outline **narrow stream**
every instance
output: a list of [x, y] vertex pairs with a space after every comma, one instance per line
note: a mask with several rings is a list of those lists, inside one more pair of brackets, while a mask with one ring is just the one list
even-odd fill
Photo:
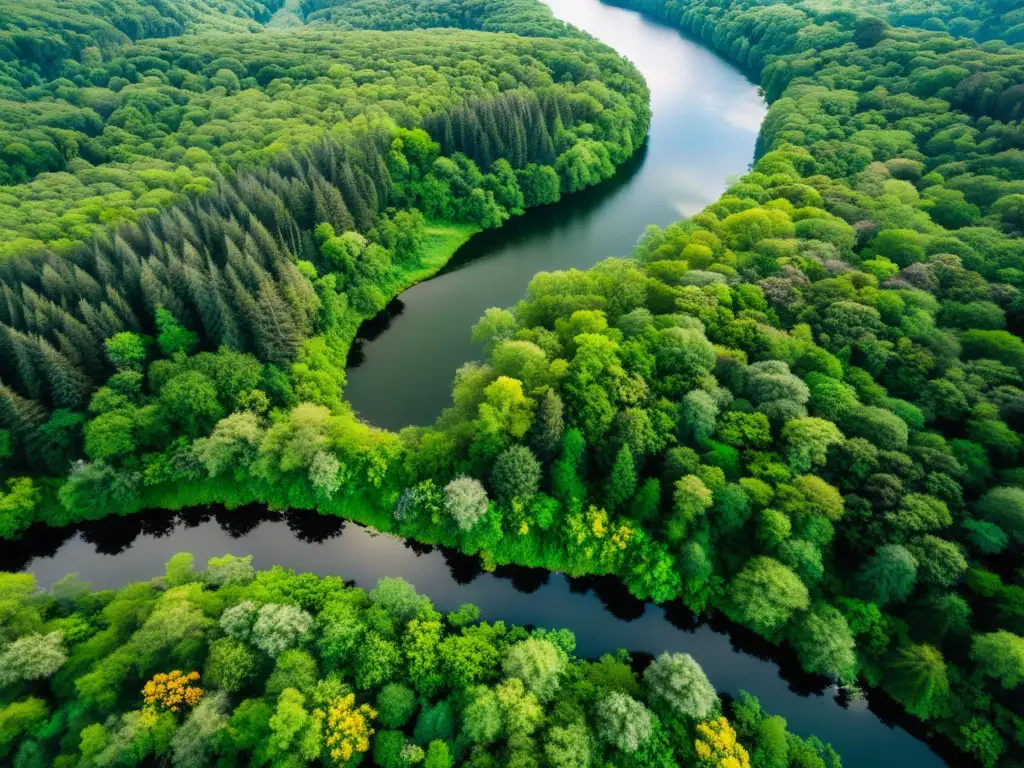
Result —
[[373, 338], [354, 350], [345, 394], [362, 418], [387, 429], [430, 424], [450, 402], [450, 388], [457, 367], [480, 356], [470, 341], [470, 329], [488, 307], [509, 307], [522, 297], [530, 280], [538, 271], [586, 268], [607, 257], [628, 255], [647, 224], [665, 225], [696, 212], [719, 197], [730, 177], [744, 172], [752, 160], [757, 133], [765, 110], [756, 88], [740, 72], [697, 43], [634, 12], [601, 4], [598, 0], [546, 0], [557, 17], [587, 31], [631, 60], [642, 71], [650, 89], [653, 115], [647, 147], [612, 180], [551, 207], [534, 210], [498, 229], [471, 238], [442, 274], [403, 293], [383, 314], [364, 327], [363, 336]]
[[[231, 511], [189, 510], [180, 514], [150, 513], [60, 530], [35, 528], [20, 542], [0, 542], [0, 570], [29, 570], [46, 586], [74, 571], [101, 589], [159, 576], [166, 561], [177, 552], [192, 552], [201, 567], [214, 554], [252, 554], [257, 568], [279, 564], [299, 570], [338, 575], [368, 588], [383, 576], [404, 576], [445, 611], [469, 601], [481, 606], [484, 619], [571, 629], [578, 635], [578, 654], [591, 658], [623, 647], [637, 654], [682, 650], [695, 656], [719, 691], [735, 694], [743, 688], [760, 697], [767, 710], [784, 716], [795, 733], [818, 736], [838, 749], [847, 768], [928, 768], [944, 764], [936, 753], [893, 721], [900, 711], [882, 698], [846, 702], [820, 679], [802, 673], [791, 658], [739, 629], [702, 621], [679, 606], [658, 607], [635, 600], [611, 579], [573, 580], [559, 574], [515, 568], [484, 573], [475, 558], [410, 543], [310, 513], [281, 516], [253, 507]], [[457, 367], [476, 356], [468, 331], [487, 307], [513, 305], [536, 271], [588, 267], [604, 257], [627, 255], [647, 224], [665, 225], [715, 200], [731, 176], [744, 172], [750, 162], [764, 107], [755, 88], [738, 71], [676, 31], [596, 0], [546, 0], [557, 15], [608, 43], [639, 66], [651, 89], [653, 118], [648, 145], [611, 181], [472, 239], [439, 277], [408, 290], [363, 333], [368, 339], [352, 356], [347, 395], [363, 417], [386, 429], [431, 422], [450, 401], [449, 388]]]

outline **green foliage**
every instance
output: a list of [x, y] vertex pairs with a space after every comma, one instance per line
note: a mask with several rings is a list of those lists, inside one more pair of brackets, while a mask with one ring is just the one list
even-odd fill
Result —
[[643, 677], [644, 687], [651, 702], [674, 715], [687, 717], [696, 720], [703, 720], [710, 714], [717, 701], [716, 692], [699, 666], [689, 654], [675, 653], [661, 653], [645, 671]]
[[[0, 116], [4, 303], [0, 308], [0, 439], [6, 489], [0, 499], [0, 534], [13, 537], [37, 520], [64, 524], [190, 495], [344, 511], [405, 535], [485, 553], [487, 561], [620, 576], [635, 595], [717, 610], [775, 642], [787, 640], [807, 669], [850, 681], [860, 672], [961, 747], [991, 764], [1017, 740], [1013, 693], [1021, 586], [1002, 572], [1024, 544], [1024, 511], [1018, 474], [1024, 411], [1019, 133], [1019, 18], [996, 4], [892, 2], [785, 5], [769, 0], [626, 3], [681, 27], [756, 75], [770, 104], [752, 170], [700, 215], [644, 234], [630, 260], [606, 260], [588, 270], [538, 275], [513, 310], [490, 309], [473, 332], [487, 359], [458, 373], [451, 410], [434, 426], [391, 435], [357, 422], [341, 402], [345, 353], [361, 319], [438, 266], [426, 247], [440, 219], [478, 230], [607, 177], [642, 141], [650, 114], [635, 70], [528, 0], [465, 4], [310, 0], [286, 11], [314, 27], [293, 32], [178, 39], [180, 33], [226, 22], [223, 10], [144, 11], [129, 2], [116, 29], [103, 6], [84, 0], [64, 19], [49, 6], [19, 10], [0, 32], [21, 37], [4, 65], [12, 108]], [[367, 693], [399, 679], [432, 701], [417, 721], [426, 762], [451, 763], [463, 696], [480, 700], [482, 742], [508, 737], [512, 685], [524, 686], [517, 738], [533, 739], [542, 706], [565, 693], [550, 652], [525, 654], [507, 686], [494, 678], [514, 649], [462, 617], [450, 626], [400, 589], [369, 604], [327, 600], [325, 605], [255, 594], [219, 617], [230, 644], [184, 648], [182, 658], [208, 659], [224, 685], [251, 686], [242, 652], [294, 660], [316, 648], [324, 673], [343, 666]], [[279, 744], [260, 758], [317, 752], [311, 708], [285, 691], [244, 714]], [[550, 763], [605, 758], [576, 715], [563, 713], [538, 742], [510, 742], [506, 758], [543, 753]], [[741, 738], [760, 737], [754, 762], [828, 764], [828, 751], [784, 737], [784, 724], [760, 714]], [[89, 706], [112, 712], [131, 657], [114, 654], [75, 686]], [[163, 658], [156, 630], [176, 622], [185, 637], [203, 634], [200, 612], [161, 613], [133, 651], [148, 664]], [[225, 564], [198, 583], [188, 569], [168, 574], [169, 587], [248, 589], [248, 568]], [[338, 33], [342, 29], [456, 26], [529, 35], [503, 38], [479, 32]], [[635, 760], [673, 762], [657, 719]], [[250, 29], [273, 9], [235, 0], [231, 30]], [[52, 501], [36, 473], [62, 474], [81, 458]], [[118, 730], [88, 731], [97, 755]]]

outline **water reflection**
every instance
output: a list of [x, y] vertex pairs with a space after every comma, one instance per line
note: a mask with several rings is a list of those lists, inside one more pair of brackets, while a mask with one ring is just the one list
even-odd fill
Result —
[[645, 76], [651, 93], [652, 122], [646, 146], [612, 180], [551, 206], [536, 209], [496, 230], [476, 235], [460, 251], [442, 274], [401, 294], [402, 312], [390, 312], [359, 332], [367, 340], [359, 344], [350, 360], [346, 397], [360, 415], [376, 425], [391, 429], [431, 423], [450, 402], [451, 381], [460, 365], [480, 355], [470, 341], [470, 328], [488, 307], [512, 305], [522, 297], [531, 278], [539, 271], [588, 267], [605, 258], [627, 256], [648, 224], [664, 225], [700, 210], [720, 196], [729, 178], [746, 170], [753, 157], [757, 131], [765, 110], [756, 88], [739, 71], [676, 31], [629, 11], [604, 5], [597, 0], [546, 0], [557, 17], [582, 28], [630, 59]]
[[73, 571], [98, 588], [111, 588], [161, 575], [164, 563], [177, 552], [191, 552], [200, 566], [213, 556], [252, 554], [259, 569], [278, 564], [324, 575], [336, 575], [368, 589], [382, 576], [402, 576], [432, 598], [440, 611], [453, 610], [467, 601], [480, 605], [484, 619], [535, 626], [565, 627], [577, 633], [579, 655], [592, 658], [624, 648], [634, 654], [637, 663], [663, 650], [688, 652], [697, 659], [719, 691], [735, 695], [743, 688], [760, 697], [768, 709], [787, 718], [793, 732], [820, 737], [836, 746], [847, 766], [940, 766], [939, 757], [903, 729], [912, 726], [890, 700], [878, 693], [854, 702], [822, 678], [802, 672], [793, 655], [720, 618], [702, 619], [678, 603], [656, 607], [632, 597], [617, 579], [606, 577], [572, 578], [538, 569], [502, 565], [490, 574], [482, 568], [479, 558], [374, 532], [340, 519], [302, 511], [272, 512], [260, 507], [229, 509], [215, 507], [174, 513], [152, 512], [59, 530], [32, 529], [21, 542], [0, 544], [0, 569], [31, 570], [44, 587]]

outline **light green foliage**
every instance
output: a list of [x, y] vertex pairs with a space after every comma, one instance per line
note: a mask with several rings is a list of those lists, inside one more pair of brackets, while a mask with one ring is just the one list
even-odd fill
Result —
[[257, 669], [258, 659], [246, 646], [229, 637], [217, 639], [211, 646], [204, 671], [204, 678], [208, 683], [229, 693], [239, 692], [249, 683]]
[[528, 691], [533, 693], [543, 702], [550, 701], [559, 688], [561, 676], [566, 666], [566, 657], [564, 652], [549, 641], [535, 638], [529, 638], [513, 646], [508, 650], [502, 663], [502, 669], [507, 676], [520, 679]]
[[769, 557], [759, 557], [751, 560], [729, 585], [726, 609], [730, 617], [768, 635], [778, 634], [795, 613], [808, 608], [810, 601], [807, 588], [796, 574], [784, 565]]
[[242, 601], [226, 609], [221, 616], [219, 623], [221, 628], [228, 636], [240, 641], [245, 642], [251, 638], [253, 628], [258, 612], [257, 606], [249, 601]]
[[485, 746], [492, 743], [498, 739], [504, 726], [502, 708], [495, 691], [487, 686], [478, 686], [469, 693], [471, 697], [465, 707], [462, 714], [462, 730], [465, 735], [472, 743]]
[[8, 686], [15, 682], [39, 680], [50, 677], [63, 665], [67, 658], [63, 643], [62, 632], [56, 631], [45, 635], [35, 634], [22, 636], [6, 647], [0, 654], [0, 687]]
[[255, 571], [252, 565], [252, 556], [236, 557], [226, 553], [223, 557], [211, 557], [207, 563], [206, 578], [216, 585], [221, 586], [232, 583], [241, 584], [247, 584], [255, 578]]
[[489, 501], [487, 495], [486, 490], [478, 480], [463, 476], [453, 480], [445, 486], [445, 500], [446, 510], [460, 529], [466, 531], [471, 529], [487, 511]]
[[555, 726], [548, 731], [544, 745], [544, 754], [549, 764], [554, 768], [588, 768], [591, 762], [592, 744], [586, 725], [580, 721], [566, 726]]
[[379, 607], [399, 625], [403, 625], [419, 614], [430, 609], [431, 605], [429, 599], [416, 593], [415, 588], [402, 578], [384, 578], [379, 580], [369, 594], [370, 601]]
[[815, 601], [807, 611], [797, 615], [789, 630], [789, 637], [805, 669], [846, 682], [854, 680], [857, 663], [855, 652], [855, 641], [846, 619], [839, 610], [824, 602]]
[[983, 673], [998, 680], [1005, 689], [1015, 689], [1024, 679], [1024, 638], [1004, 630], [991, 633], [976, 635], [971, 650], [971, 656], [978, 664]]
[[634, 753], [646, 741], [650, 738], [652, 726], [652, 716], [643, 704], [620, 692], [613, 692], [595, 705], [595, 723], [599, 737], [625, 752]]
[[661, 653], [645, 671], [643, 677], [643, 684], [651, 702], [657, 706], [665, 707], [676, 715], [702, 720], [708, 716], [717, 702], [715, 690], [699, 666], [691, 656], [681, 653]]
[[374, 632], [369, 632], [364, 636], [356, 653], [356, 673], [355, 680], [357, 688], [364, 690], [378, 687], [394, 678], [401, 660], [401, 654], [395, 643]]
[[288, 688], [292, 688], [302, 691], [307, 691], [312, 689], [318, 678], [317, 661], [309, 654], [301, 650], [291, 649], [281, 652], [275, 659], [274, 667], [266, 683], [266, 694], [271, 697], [275, 697]]
[[281, 693], [274, 713], [269, 720], [270, 733], [266, 747], [268, 755], [275, 761], [288, 765], [300, 765], [316, 759], [320, 755], [323, 745], [322, 741], [321, 720], [315, 713], [306, 708], [302, 694], [295, 689], [288, 688]]
[[293, 605], [266, 604], [259, 609], [252, 627], [252, 642], [261, 650], [273, 657], [306, 641], [312, 629], [314, 619], [307, 613]]
[[909, 711], [923, 718], [928, 717], [942, 708], [949, 693], [949, 684], [945, 660], [939, 650], [929, 645], [910, 645], [897, 653], [887, 672], [891, 677], [891, 689], [893, 693]]
[[229, 704], [228, 694], [222, 692], [218, 692], [205, 697], [189, 715], [183, 724], [175, 733], [171, 745], [174, 764], [186, 768], [200, 768], [208, 764], [214, 753], [216, 733], [227, 726], [228, 719], [226, 715]]

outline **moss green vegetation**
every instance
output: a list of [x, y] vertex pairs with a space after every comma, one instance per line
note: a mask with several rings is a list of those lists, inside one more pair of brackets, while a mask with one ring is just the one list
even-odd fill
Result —
[[191, 555], [179, 554], [168, 561], [164, 577], [112, 591], [94, 592], [71, 576], [41, 593], [30, 575], [0, 573], [0, 609], [4, 618], [0, 674], [0, 760], [20, 768], [152, 765], [155, 760], [179, 766], [254, 766], [355, 765], [362, 761], [385, 768], [518, 765], [668, 767], [679, 765], [749, 768], [751, 761], [840, 768], [834, 751], [813, 737], [805, 740], [787, 732], [785, 720], [763, 713], [757, 700], [745, 693], [731, 705], [721, 702], [697, 663], [686, 654], [662, 654], [639, 675], [625, 651], [590, 662], [574, 657], [576, 638], [567, 629], [533, 629], [481, 621], [478, 607], [467, 604], [444, 616], [402, 579], [383, 579], [368, 593], [338, 579], [282, 570], [254, 571], [250, 557], [213, 557], [205, 571], [195, 571]]
[[[427, 221], [484, 227], [608, 177], [647, 132], [646, 93], [634, 69], [586, 38], [525, 38], [476, 32], [291, 32], [148, 42], [65, 60], [60, 78], [35, 67], [17, 115], [100, 96], [115, 105], [82, 146], [108, 148], [68, 173], [117, 171], [117, 163], [154, 163], [153, 188], [124, 195], [124, 212], [68, 220], [59, 195], [31, 191], [49, 177], [35, 166], [3, 194], [56, 214], [57, 230], [39, 231], [12, 216], [0, 307], [0, 444], [6, 488], [0, 502], [5, 537], [37, 521], [61, 524], [159, 506], [259, 501], [344, 515], [420, 540], [450, 544], [484, 559], [620, 577], [635, 595], [722, 614], [796, 653], [806, 670], [878, 687], [984, 765], [1016, 765], [1022, 752], [1024, 476], [1019, 469], [1024, 411], [1024, 270], [1019, 98], [1024, 60], [1014, 47], [888, 24], [855, 11], [752, 0], [727, 4], [639, 0], [631, 5], [681, 27], [759, 77], [770, 105], [753, 170], [693, 219], [647, 232], [630, 259], [604, 261], [590, 270], [538, 275], [514, 309], [490, 309], [473, 331], [486, 357], [458, 372], [452, 407], [434, 426], [387, 433], [356, 421], [341, 397], [344, 355], [360, 320], [378, 310], [394, 291], [435, 268]], [[356, 25], [385, 18], [376, 4], [350, 3], [302, 11]], [[402, 26], [430, 24], [423, 4], [401, 4]], [[232, 94], [247, 119], [234, 121], [212, 103]], [[310, 130], [291, 145], [274, 131], [301, 123]], [[482, 13], [518, 17], [520, 5], [484, 5]], [[318, 115], [334, 109], [347, 119], [328, 130]], [[556, 740], [572, 744], [571, 719]]]

